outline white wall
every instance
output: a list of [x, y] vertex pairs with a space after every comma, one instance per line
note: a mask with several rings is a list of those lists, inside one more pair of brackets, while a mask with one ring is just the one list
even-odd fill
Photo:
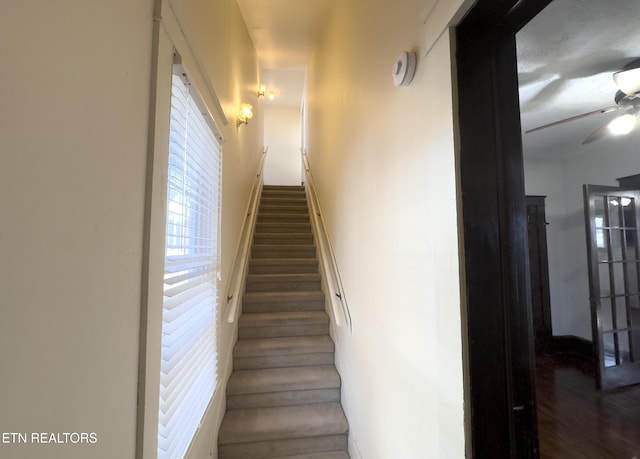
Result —
[[[309, 66], [306, 99], [308, 138], [307, 149], [323, 212], [336, 255], [353, 323], [353, 332], [340, 328], [332, 333], [337, 345], [336, 357], [343, 384], [343, 402], [350, 424], [350, 453], [353, 458], [412, 458], [425, 457], [460, 458], [465, 456], [461, 316], [452, 89], [452, 50], [448, 33], [438, 37], [460, 2], [448, 3], [449, 13], [436, 8], [441, 20], [438, 29], [423, 26], [420, 19], [424, 1], [412, 0], [392, 3], [381, 0], [350, 0], [337, 3], [326, 32]], [[402, 50], [415, 50], [419, 55], [417, 73], [411, 87], [394, 88], [390, 68]], [[433, 47], [426, 53], [427, 35]]]
[[300, 108], [293, 107], [267, 106], [265, 101], [264, 116], [264, 133], [265, 145], [269, 148], [264, 171], [264, 182], [268, 185], [300, 185], [302, 180], [301, 173], [301, 127]]
[[[0, 439], [0, 458], [133, 458], [135, 454], [140, 328], [144, 244], [145, 196], [149, 116], [152, 49], [153, 1], [112, 0], [108, 2], [13, 0], [0, 2], [0, 56], [4, 71], [0, 73], [1, 202], [0, 264], [0, 433], [75, 432], [96, 433], [97, 443], [89, 445], [4, 444]], [[235, 130], [235, 110], [241, 101], [257, 105], [255, 90], [259, 78], [256, 56], [235, 1], [174, 1], [175, 5], [229, 122], [226, 126], [216, 113], [225, 140], [224, 149], [222, 286], [226, 286], [248, 195], [262, 149], [262, 114], [258, 112], [251, 125]], [[207, 457], [214, 442], [221, 401], [205, 420], [203, 440], [194, 445], [194, 457]], [[227, 375], [234, 329], [225, 325], [220, 332], [222, 377]], [[168, 84], [171, 67], [163, 66], [158, 82]], [[162, 304], [148, 304], [153, 316]]]
[[637, 150], [640, 134], [636, 132], [625, 138], [606, 139], [583, 146], [577, 144], [574, 151], [563, 152], [562, 156], [555, 160], [525, 159], [525, 186], [527, 194], [546, 195], [547, 227], [552, 325], [554, 335], [572, 335], [592, 340], [590, 311], [586, 240], [582, 185], [587, 184], [618, 186], [617, 178], [640, 173], [640, 159]]

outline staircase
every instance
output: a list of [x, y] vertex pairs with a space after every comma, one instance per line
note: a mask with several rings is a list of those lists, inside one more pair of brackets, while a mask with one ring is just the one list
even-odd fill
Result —
[[264, 186], [261, 198], [243, 302], [243, 312], [239, 320], [239, 338], [234, 349], [234, 369], [227, 387], [227, 410], [219, 432], [218, 449], [220, 459], [231, 458], [348, 459], [347, 448], [348, 425], [340, 403], [340, 377], [334, 365], [334, 344], [329, 335], [329, 319], [324, 310], [324, 296], [320, 288], [320, 276], [304, 187]]

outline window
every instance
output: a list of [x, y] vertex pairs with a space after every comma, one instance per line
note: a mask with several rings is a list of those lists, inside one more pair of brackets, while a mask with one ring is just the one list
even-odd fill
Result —
[[217, 381], [216, 331], [218, 304], [217, 274], [219, 270], [219, 246], [218, 241], [220, 206], [221, 150], [220, 144], [197, 103], [189, 83], [182, 75], [174, 75], [172, 85], [167, 201], [162, 338], [158, 438], [158, 458], [180, 458], [184, 456], [196, 432], [215, 389]]

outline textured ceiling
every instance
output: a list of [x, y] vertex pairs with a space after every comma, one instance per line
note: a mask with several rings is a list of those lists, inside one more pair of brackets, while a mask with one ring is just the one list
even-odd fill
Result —
[[[614, 96], [617, 89], [611, 75], [640, 56], [640, 0], [555, 0], [517, 35], [521, 113], [523, 132], [541, 125], [602, 108], [615, 105]], [[613, 142], [638, 140], [638, 130], [626, 137], [602, 139], [586, 146], [580, 145], [591, 133], [616, 116], [616, 112], [595, 115], [532, 133], [523, 133], [524, 154], [530, 157], [558, 157], [564, 154], [575, 154], [582, 148], [600, 148]]]

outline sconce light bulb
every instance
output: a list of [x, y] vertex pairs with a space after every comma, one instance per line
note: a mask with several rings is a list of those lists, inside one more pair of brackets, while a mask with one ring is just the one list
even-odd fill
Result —
[[239, 110], [237, 117], [236, 124], [238, 127], [242, 124], [248, 124], [248, 120], [250, 120], [253, 116], [253, 107], [249, 104], [241, 104]]
[[253, 107], [249, 104], [242, 104], [240, 109], [242, 117], [248, 120], [252, 118], [253, 116]]

